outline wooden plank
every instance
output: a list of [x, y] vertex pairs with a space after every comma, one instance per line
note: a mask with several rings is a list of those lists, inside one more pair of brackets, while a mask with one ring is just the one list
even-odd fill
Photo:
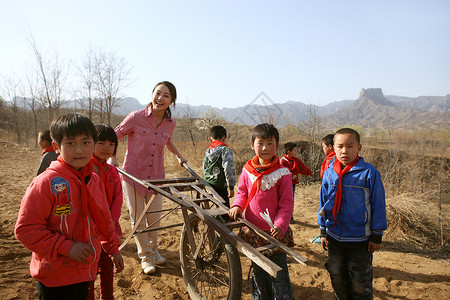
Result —
[[276, 245], [289, 255], [289, 256], [293, 258], [300, 263], [306, 266], [307, 259], [302, 256], [285, 245], [266, 233], [262, 230], [250, 222], [242, 218], [237, 219], [243, 222], [244, 223], [249, 227], [254, 230], [257, 234], [261, 236], [271, 243]]
[[130, 233], [124, 241], [119, 248], [119, 251], [127, 244], [134, 235], [136, 231], [138, 226], [141, 222], [145, 216], [149, 207], [150, 207], [154, 200], [156, 195], [156, 193], [154, 193], [151, 197], [144, 208], [144, 209], [136, 222]]

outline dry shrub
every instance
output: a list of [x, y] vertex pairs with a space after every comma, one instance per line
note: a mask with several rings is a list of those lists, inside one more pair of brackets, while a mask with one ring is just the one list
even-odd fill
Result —
[[449, 223], [443, 220], [442, 227], [443, 231], [441, 231], [440, 217], [439, 208], [429, 199], [433, 195], [422, 195], [421, 197], [411, 194], [405, 193], [396, 196], [390, 197], [386, 200], [387, 210], [388, 228], [384, 240], [394, 244], [401, 248], [407, 248], [403, 250], [435, 250], [440, 248], [448, 251], [449, 243], [449, 233], [448, 235]]

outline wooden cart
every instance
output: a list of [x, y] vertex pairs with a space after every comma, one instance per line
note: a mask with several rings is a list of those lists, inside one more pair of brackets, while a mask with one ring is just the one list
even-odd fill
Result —
[[[195, 173], [188, 165], [183, 165], [193, 177], [158, 180], [141, 180], [119, 168], [118, 171], [135, 182], [155, 192], [135, 224], [140, 224], [147, 213], [153, 213], [148, 210], [157, 193], [173, 201], [175, 207], [162, 210], [161, 219], [176, 210], [181, 209], [184, 222], [160, 227], [154, 226], [159, 220], [154, 224], [150, 224], [143, 230], [137, 231], [135, 226], [119, 248], [122, 249], [132, 237], [143, 232], [164, 229], [177, 226], [183, 226], [180, 241], [180, 257], [182, 274], [191, 299], [241, 299], [242, 285], [242, 273], [239, 252], [243, 254], [274, 277], [281, 268], [263, 255], [276, 250], [281, 250], [298, 262], [305, 265], [306, 259], [288, 247], [278, 241], [251, 223], [241, 218], [236, 221], [225, 222], [223, 216], [229, 211], [223, 200], [208, 183]], [[247, 226], [266, 240], [270, 244], [259, 248], [254, 248], [238, 236], [232, 229]]]

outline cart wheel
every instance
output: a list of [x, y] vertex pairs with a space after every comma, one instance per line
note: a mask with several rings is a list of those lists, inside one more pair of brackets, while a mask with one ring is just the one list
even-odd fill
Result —
[[237, 249], [223, 239], [212, 229], [195, 214], [191, 214], [189, 218], [195, 243], [198, 249], [197, 259], [194, 259], [194, 254], [190, 247], [187, 229], [185, 224], [183, 228], [180, 243], [180, 251], [181, 269], [186, 286], [191, 299], [228, 299], [230, 300], [241, 299], [242, 283], [242, 273], [239, 255]]

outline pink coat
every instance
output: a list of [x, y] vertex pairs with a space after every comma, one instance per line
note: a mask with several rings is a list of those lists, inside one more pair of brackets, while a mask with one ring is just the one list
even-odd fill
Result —
[[[164, 148], [167, 143], [171, 142], [171, 137], [176, 125], [175, 119], [164, 119], [158, 128], [156, 118], [152, 111], [151, 106], [150, 108], [132, 112], [114, 129], [119, 140], [128, 135], [127, 148], [124, 160], [123, 169], [127, 172], [140, 179], [146, 180], [155, 179], [165, 179], [164, 162]], [[136, 188], [139, 193], [144, 194], [153, 192], [136, 183]], [[123, 175], [124, 180], [133, 186], [133, 182]]]
[[[267, 208], [274, 225], [280, 228], [284, 234], [289, 226], [289, 224], [293, 211], [293, 194], [292, 179], [290, 171], [287, 168], [281, 167], [271, 173], [263, 176], [261, 186], [257, 191], [255, 195], [244, 212], [243, 217], [264, 231], [270, 230], [270, 227], [260, 215], [260, 212], [266, 212]], [[237, 206], [244, 207], [251, 189], [252, 183], [256, 177], [243, 168], [238, 185], [238, 191], [233, 202], [232, 207]]]
[[[48, 287], [62, 286], [94, 280], [97, 272], [97, 266], [101, 251], [101, 246], [110, 256], [119, 253], [118, 248], [119, 244], [106, 199], [105, 188], [99, 176], [93, 172], [87, 187], [103, 213], [108, 227], [109, 237], [101, 244], [100, 240], [104, 240], [98, 232], [92, 217], [88, 214], [87, 219], [88, 226], [83, 232], [83, 217], [81, 213], [81, 191], [76, 182], [78, 178], [58, 161], [53, 161], [48, 169], [34, 179], [28, 188], [22, 200], [15, 228], [16, 238], [25, 246], [32, 251], [32, 257], [30, 265], [30, 272], [33, 277]], [[68, 258], [68, 254], [75, 242], [89, 243], [94, 249], [94, 255], [89, 255], [86, 261], [80, 262]]]

